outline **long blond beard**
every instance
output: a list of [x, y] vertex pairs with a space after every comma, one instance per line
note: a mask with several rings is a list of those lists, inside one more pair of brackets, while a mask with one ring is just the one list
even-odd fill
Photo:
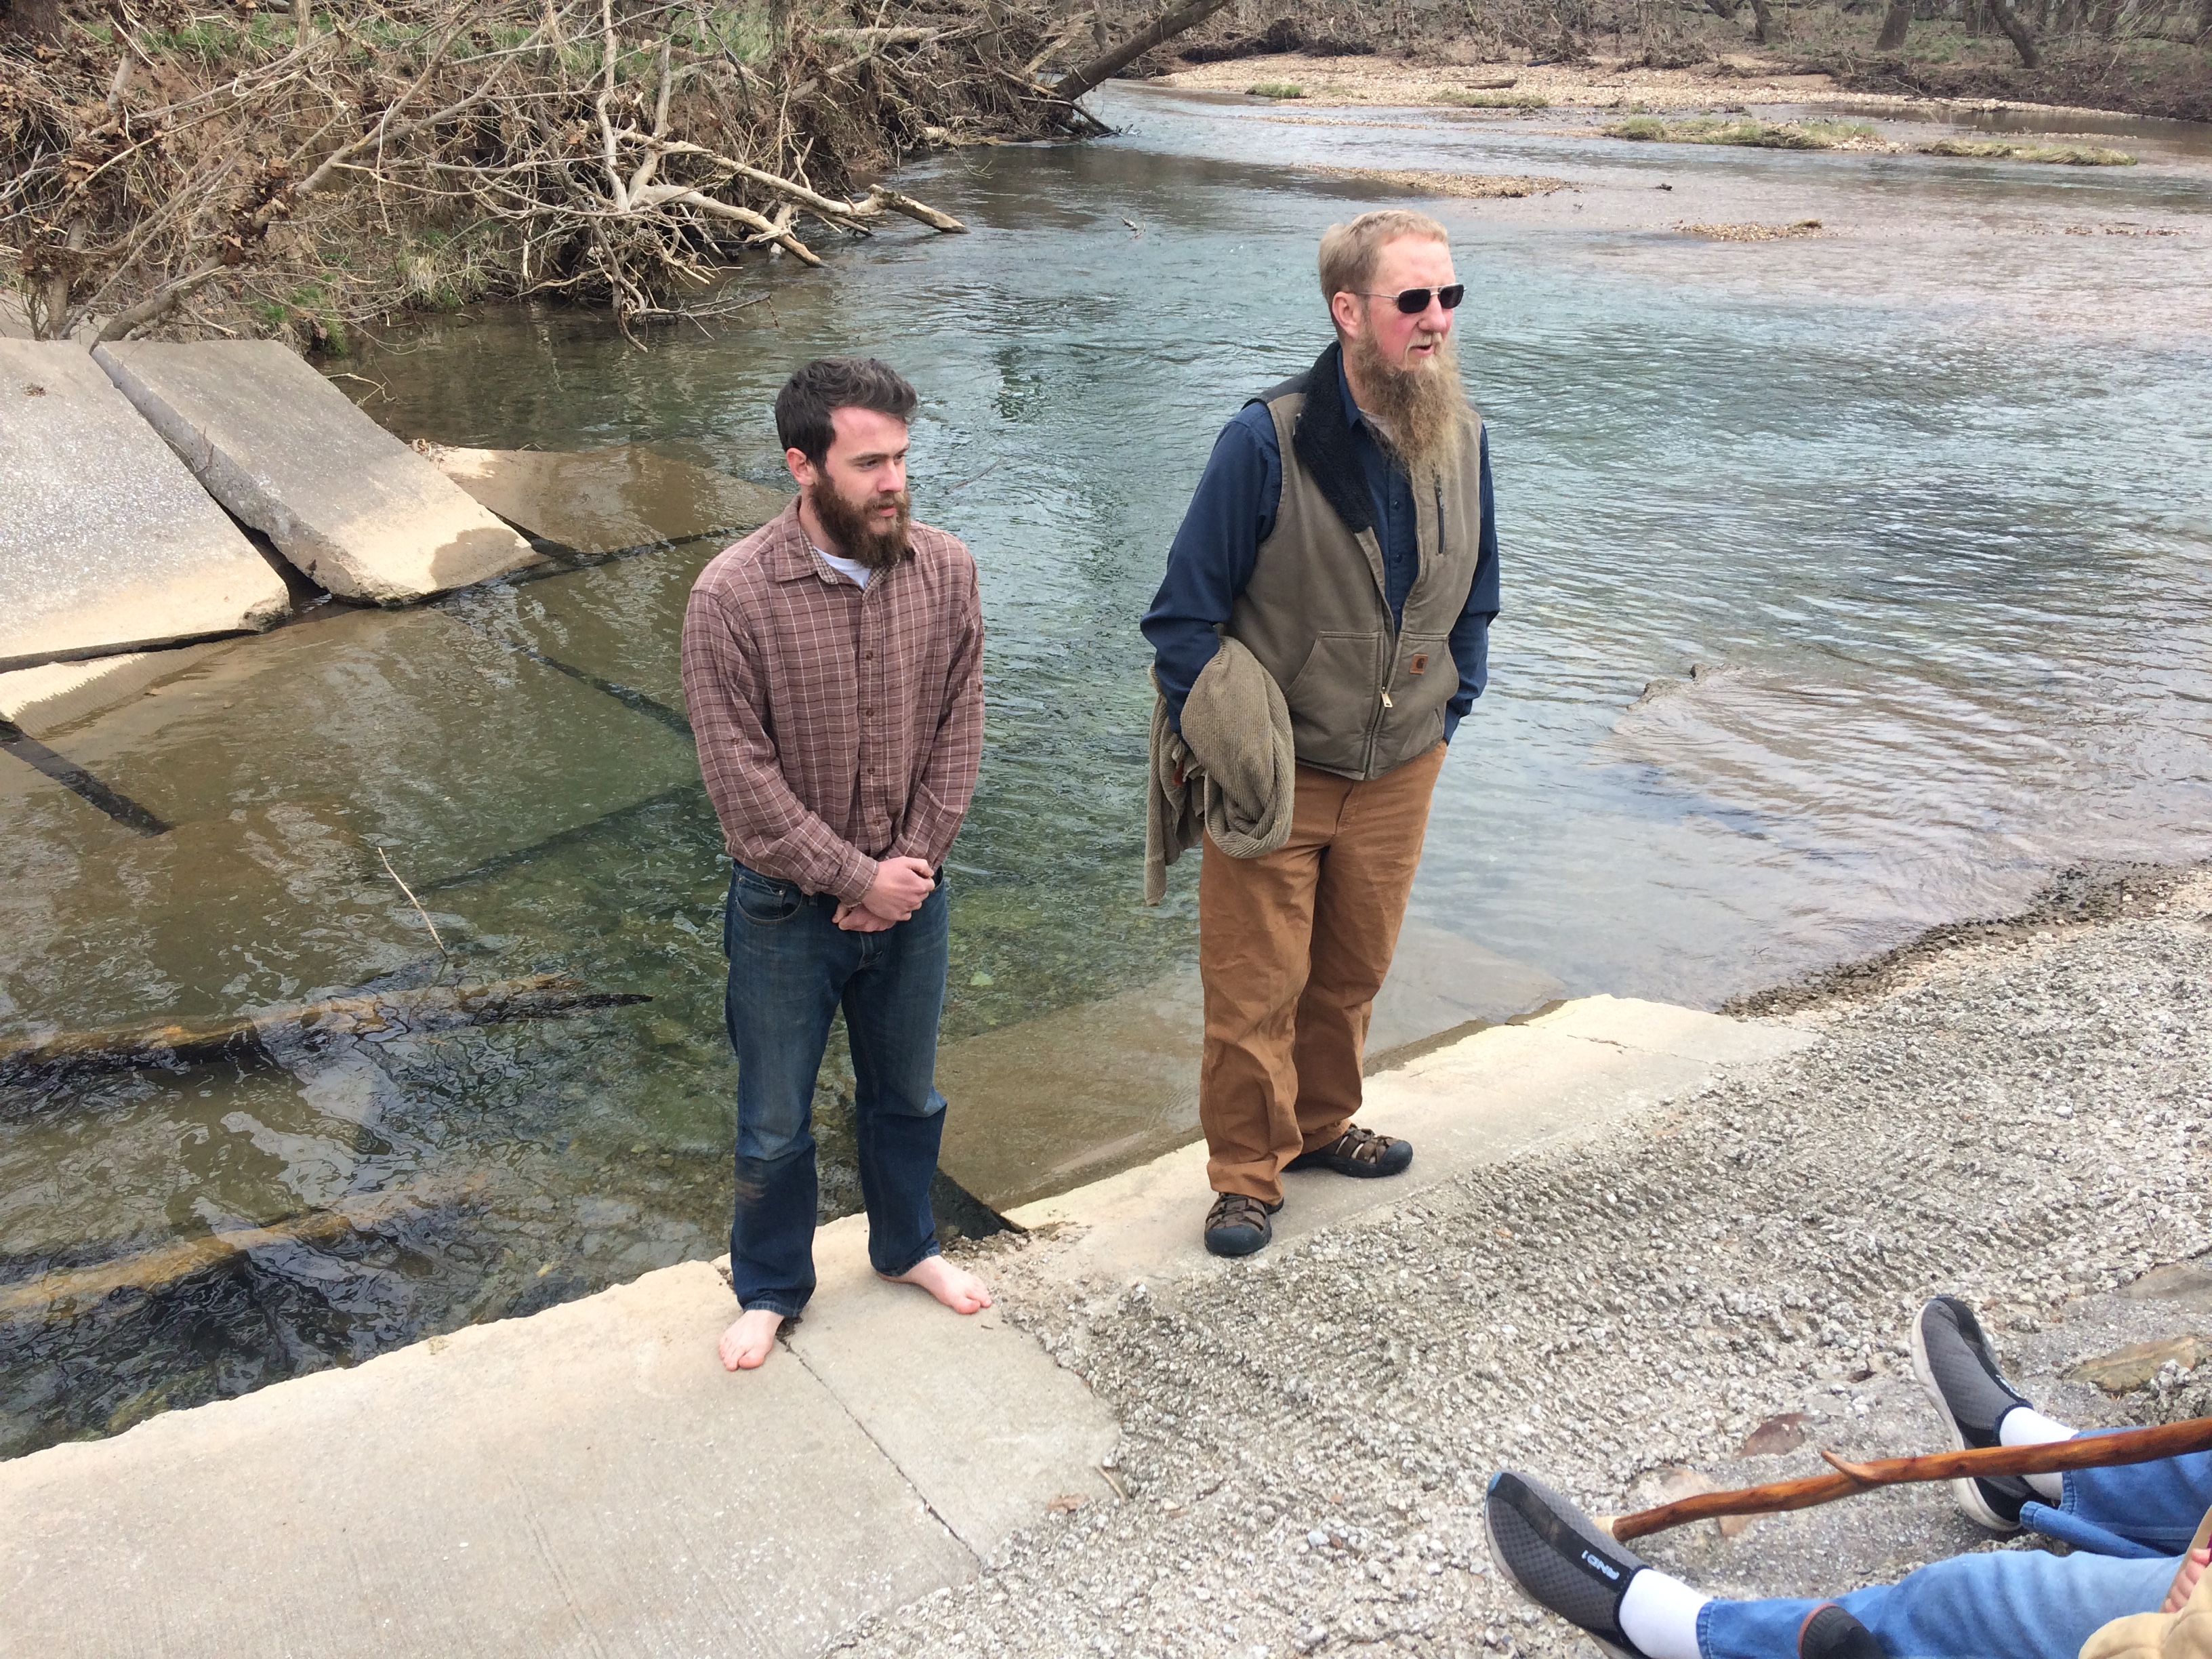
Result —
[[1375, 417], [1381, 434], [1414, 479], [1438, 477], [1453, 459], [1474, 416], [1462, 381], [1455, 347], [1449, 334], [1441, 338], [1426, 361], [1411, 370], [1389, 362], [1374, 344], [1372, 335], [1364, 333], [1350, 338], [1346, 346], [1363, 392], [1363, 412]]

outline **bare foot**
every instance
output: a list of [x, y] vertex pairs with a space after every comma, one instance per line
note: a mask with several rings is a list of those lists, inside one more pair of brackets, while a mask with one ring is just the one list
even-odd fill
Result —
[[732, 1371], [758, 1368], [771, 1352], [784, 1316], [767, 1309], [746, 1310], [722, 1335], [718, 1345], [718, 1354], [726, 1369]]
[[932, 1255], [900, 1276], [883, 1275], [895, 1282], [915, 1285], [923, 1289], [945, 1305], [962, 1314], [972, 1314], [994, 1304], [989, 1289], [978, 1277], [949, 1263], [942, 1255]]

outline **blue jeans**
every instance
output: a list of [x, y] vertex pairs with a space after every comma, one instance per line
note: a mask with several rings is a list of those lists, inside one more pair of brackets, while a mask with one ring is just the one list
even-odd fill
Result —
[[843, 1007], [854, 1070], [858, 1169], [869, 1226], [869, 1258], [878, 1272], [896, 1276], [939, 1250], [928, 1194], [938, 1155], [945, 1102], [933, 1084], [947, 968], [949, 905], [944, 879], [907, 921], [877, 933], [842, 931], [833, 922], [837, 901], [738, 865], [734, 872], [725, 916], [725, 945], [730, 965], [725, 1019], [739, 1066], [735, 1206], [731, 1240], [731, 1282], [741, 1307], [796, 1316], [815, 1289], [811, 1246], [819, 1192], [810, 1108], [833, 1016]]
[[[2067, 1474], [2058, 1508], [2031, 1503], [2022, 1515], [2027, 1524], [2076, 1544], [2076, 1553], [2062, 1558], [2039, 1549], [1970, 1554], [1929, 1565], [1892, 1585], [1872, 1586], [1833, 1599], [1869, 1629], [1889, 1659], [2074, 1659], [2090, 1634], [2115, 1618], [2157, 1609], [2179, 1568], [2180, 1555], [2212, 1502], [2212, 1454], [2193, 1454], [2154, 1462]], [[1698, 1638], [1703, 1659], [1795, 1659], [1799, 1627], [1820, 1602], [1810, 1599], [1708, 1602], [1698, 1614]]]

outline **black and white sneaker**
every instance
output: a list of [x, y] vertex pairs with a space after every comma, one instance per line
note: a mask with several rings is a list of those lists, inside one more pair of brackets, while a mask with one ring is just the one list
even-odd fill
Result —
[[[1925, 1304], [1913, 1327], [1912, 1356], [1915, 1373], [1948, 1426], [1956, 1449], [1980, 1449], [1999, 1445], [1999, 1425], [2008, 1411], [2031, 1404], [2002, 1378], [1986, 1337], [1972, 1310], [1957, 1297], [1940, 1295]], [[2034, 1494], [2025, 1481], [2014, 1477], [1967, 1478], [1950, 1482], [1956, 1502], [1969, 1516], [1984, 1527], [2000, 1532], [2018, 1531], [2022, 1504]]]
[[1619, 1610], [1631, 1579], [1647, 1565], [1602, 1531], [1571, 1504], [1536, 1481], [1508, 1471], [1493, 1475], [1486, 1498], [1485, 1519], [1492, 1560], [1524, 1598], [1578, 1626], [1614, 1659], [1647, 1659], [1620, 1628]]

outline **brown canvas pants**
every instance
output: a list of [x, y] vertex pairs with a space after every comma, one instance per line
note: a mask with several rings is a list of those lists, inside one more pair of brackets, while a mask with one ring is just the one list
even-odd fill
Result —
[[1274, 1202], [1282, 1198], [1280, 1172], [1291, 1160], [1340, 1136], [1360, 1106], [1362, 1064], [1371, 1008], [1391, 962], [1423, 843], [1431, 794], [1446, 750], [1442, 744], [1378, 778], [1360, 783], [1299, 765], [1291, 837], [1277, 852], [1253, 859], [1231, 859], [1208, 841], [1202, 857], [1199, 898], [1205, 1035], [1200, 1085], [1200, 1118], [1209, 1145], [1208, 1181], [1212, 1189]]

